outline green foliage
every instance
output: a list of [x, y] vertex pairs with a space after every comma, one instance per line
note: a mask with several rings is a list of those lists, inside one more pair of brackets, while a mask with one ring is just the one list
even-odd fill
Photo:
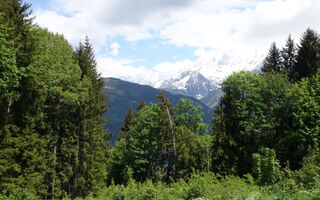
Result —
[[[127, 133], [130, 129], [133, 124], [134, 118], [134, 114], [131, 107], [129, 107], [129, 109], [126, 115], [125, 116], [123, 124], [118, 135], [118, 138], [116, 139], [120, 140], [122, 138], [126, 138]], [[142, 105], [140, 109], [137, 110], [141, 110], [145, 105]]]
[[[110, 105], [108, 111], [105, 115], [104, 118], [110, 120], [105, 128], [114, 133], [110, 141], [113, 145], [117, 139], [117, 135], [122, 124], [129, 107], [131, 107], [134, 112], [138, 112], [140, 105], [143, 107], [143, 104], [152, 102], [153, 103], [158, 103], [157, 95], [159, 94], [159, 90], [149, 86], [132, 83], [113, 78], [105, 78], [105, 91], [108, 95], [108, 98], [106, 104]], [[200, 101], [192, 97], [188, 97], [193, 103], [196, 107], [201, 106], [203, 114], [203, 122], [207, 124], [211, 123], [212, 114], [212, 110]], [[164, 95], [173, 105], [175, 108], [179, 103], [179, 99], [185, 97], [181, 95], [175, 95], [168, 92], [164, 91]]]
[[[320, 41], [318, 34], [309, 28], [302, 37], [297, 54], [293, 40], [289, 37], [281, 53], [273, 42], [262, 70], [267, 75], [261, 76], [247, 72], [234, 73], [223, 82], [222, 89], [224, 93], [215, 112], [211, 135], [205, 135], [207, 128], [203, 121], [202, 109], [188, 99], [180, 99], [179, 104], [176, 95], [173, 99], [177, 110], [162, 91], [155, 97], [156, 90], [148, 88], [140, 91], [147, 91], [154, 95], [152, 100], [160, 103], [147, 105], [142, 101], [138, 106], [136, 115], [130, 108], [125, 118], [119, 139], [111, 150], [107, 141], [110, 136], [103, 128], [106, 122], [102, 117], [108, 109], [104, 88], [106, 84], [97, 72], [93, 49], [88, 38], [74, 50], [62, 35], [51, 33], [32, 24], [30, 5], [19, 0], [1, 0], [0, 5], [0, 190], [0, 199], [48, 199], [79, 198], [155, 200], [166, 199], [276, 199], [316, 199], [320, 192], [320, 153], [318, 152], [320, 124], [320, 73], [317, 73], [320, 63], [319, 53]], [[138, 87], [129, 87], [116, 81], [124, 90], [115, 91], [120, 96], [129, 91], [133, 100], [125, 103], [134, 107], [141, 98]], [[249, 174], [252, 168], [257, 183], [264, 186], [258, 188]], [[283, 166], [288, 163], [286, 168], [280, 171], [280, 162]], [[209, 171], [219, 172], [222, 176], [213, 174]], [[308, 147], [315, 149], [310, 153]], [[275, 150], [278, 154], [279, 162], [276, 157]], [[285, 72], [288, 77], [278, 72]], [[240, 178], [231, 174], [245, 177]], [[107, 188], [107, 181], [111, 184]]]
[[284, 46], [281, 52], [282, 61], [282, 65], [284, 69], [284, 71], [288, 76], [289, 81], [292, 82], [294, 81], [294, 72], [293, 72], [296, 61], [297, 51], [296, 45], [291, 37], [291, 35], [289, 35], [287, 40], [286, 43], [285, 48]]
[[290, 115], [288, 115], [288, 128], [284, 138], [281, 141], [284, 147], [281, 151], [282, 154], [289, 158], [291, 168], [296, 169], [300, 168], [302, 159], [308, 154], [308, 150], [309, 146], [314, 147], [319, 144], [319, 132], [320, 128], [319, 124], [320, 116], [319, 109], [320, 111], [320, 100], [319, 98], [320, 92], [319, 88], [320, 84], [320, 78], [319, 74], [317, 74], [309, 79], [304, 79], [298, 83], [295, 84], [290, 96], [288, 108]]
[[257, 153], [253, 154], [253, 160], [254, 164], [253, 168], [253, 172], [259, 184], [264, 185], [272, 184], [276, 182], [280, 179], [281, 176], [280, 171], [280, 166], [279, 162], [276, 158], [276, 154], [274, 150], [272, 149], [267, 148], [263, 148], [260, 155]]
[[[260, 97], [256, 95], [258, 87], [259, 76], [249, 73], [241, 72], [228, 77], [222, 84], [222, 88], [225, 94], [220, 100], [220, 104], [216, 110], [214, 115], [213, 132], [213, 163], [214, 171], [223, 174], [235, 173], [239, 171], [238, 166], [244, 167], [244, 168], [248, 167], [248, 163], [237, 163], [240, 162], [250, 162], [250, 158], [239, 157], [242, 155], [246, 155], [246, 152], [240, 153], [239, 150], [247, 151], [241, 146], [248, 143], [251, 135], [256, 135], [244, 130], [249, 127], [252, 131], [256, 131], [254, 125], [256, 115], [252, 115], [256, 113], [254, 104], [258, 103]], [[250, 120], [249, 126], [240, 126], [247, 124], [242, 122], [242, 121], [247, 119]], [[250, 100], [246, 97], [253, 97]], [[248, 169], [244, 172], [248, 174]], [[250, 119], [247, 115], [251, 115]], [[250, 106], [246, 104], [251, 104]]]
[[138, 181], [143, 181], [149, 178], [154, 180], [158, 180], [158, 177], [157, 177], [163, 168], [163, 154], [162, 150], [163, 146], [162, 142], [163, 140], [163, 135], [160, 134], [162, 125], [161, 117], [161, 111], [159, 106], [155, 104], [151, 104], [150, 106], [146, 106], [141, 109], [135, 118], [132, 128], [127, 132], [127, 137], [126, 152], [125, 157], [127, 164], [133, 171], [133, 177]]
[[16, 62], [19, 67], [26, 67], [30, 64], [33, 52], [35, 49], [35, 43], [32, 42], [32, 22], [31, 13], [30, 7], [31, 5], [21, 0], [2, 0], [0, 3], [0, 13], [3, 14], [0, 20], [0, 24], [5, 24], [11, 29], [8, 39], [13, 41], [15, 51], [16, 55]]
[[320, 65], [320, 57], [319, 53], [320, 47], [320, 38], [317, 32], [309, 28], [303, 33], [299, 46], [298, 44], [298, 51], [296, 60], [296, 64], [294, 67], [294, 75], [295, 81], [299, 81], [303, 78], [306, 77], [310, 77], [316, 74], [317, 71]]
[[33, 194], [29, 191], [25, 189], [19, 188], [21, 189], [16, 190], [15, 192], [8, 195], [4, 191], [1, 195], [0, 193], [0, 200], [34, 200], [36, 199], [34, 195], [35, 194]]
[[202, 109], [200, 106], [196, 107], [193, 105], [191, 100], [184, 98], [182, 98], [177, 106], [176, 110], [176, 114], [177, 116], [175, 121], [178, 127], [179, 126], [184, 126], [189, 130], [194, 133], [198, 134], [202, 134], [207, 132], [207, 126], [203, 123], [201, 122], [203, 121], [202, 116], [203, 116]]
[[287, 101], [291, 86], [286, 77], [280, 74], [271, 74], [264, 76], [244, 72], [235, 73], [227, 78], [222, 85], [225, 94], [222, 98], [214, 116], [213, 131], [213, 167], [216, 172], [223, 173], [235, 173], [242, 175], [250, 172], [252, 167], [252, 159], [251, 155], [258, 152], [261, 147], [266, 147], [273, 148], [277, 151], [284, 147], [279, 144], [280, 139], [283, 135], [286, 128], [286, 118], [288, 114], [287, 107]]
[[309, 148], [309, 155], [305, 156], [302, 163], [302, 168], [296, 171], [295, 173], [295, 177], [297, 180], [297, 182], [302, 183], [306, 188], [311, 189], [316, 187], [320, 188], [320, 155], [319, 150], [316, 146], [316, 148], [311, 150]]
[[281, 55], [280, 51], [276, 45], [276, 44], [277, 43], [273, 42], [270, 48], [267, 56], [264, 61], [263, 65], [261, 69], [262, 73], [266, 74], [271, 73], [277, 73], [282, 72], [281, 59]]
[[[15, 18], [9, 18], [7, 14], [4, 19], [5, 23], [1, 23], [0, 42], [1, 47], [0, 54], [1, 69], [0, 94], [1, 101], [0, 106], [1, 111], [0, 134], [3, 139], [0, 143], [0, 190], [7, 190], [11, 195], [20, 187], [26, 188], [38, 198], [62, 198], [68, 196], [84, 196], [104, 186], [106, 177], [107, 135], [103, 129], [104, 123], [102, 116], [106, 110], [105, 95], [102, 91], [104, 83], [96, 73], [93, 52], [89, 53], [90, 74], [84, 74], [76, 61], [74, 52], [67, 41], [61, 36], [36, 27], [30, 27], [31, 20], [25, 18], [30, 14], [25, 13], [28, 8], [28, 4], [21, 5], [21, 1], [1, 1], [0, 6], [14, 6], [4, 12], [20, 12]], [[84, 46], [85, 51], [91, 50], [88, 41]]]

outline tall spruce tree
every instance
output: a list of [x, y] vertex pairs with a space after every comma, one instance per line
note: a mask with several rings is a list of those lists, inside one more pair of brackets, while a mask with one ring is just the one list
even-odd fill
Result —
[[281, 52], [282, 60], [282, 65], [286, 74], [287, 74], [288, 78], [290, 82], [293, 82], [294, 78], [293, 70], [294, 66], [296, 63], [297, 50], [294, 42], [290, 34], [286, 42], [285, 48], [284, 46]]
[[21, 0], [2, 0], [0, 3], [0, 13], [4, 14], [2, 19], [0, 19], [0, 22], [8, 25], [12, 30], [10, 36], [10, 40], [14, 41], [14, 46], [16, 54], [17, 64], [20, 67], [25, 67], [29, 65], [31, 61], [31, 58], [34, 47], [34, 43], [30, 42], [30, 30], [33, 24], [33, 19], [31, 16], [32, 12], [30, 8], [32, 4], [29, 4]]
[[72, 197], [85, 196], [90, 192], [95, 192], [105, 184], [106, 176], [107, 153], [108, 145], [107, 140], [109, 136], [104, 130], [103, 128], [106, 122], [103, 118], [103, 114], [107, 111], [106, 96], [103, 90], [104, 86], [104, 81], [97, 72], [93, 49], [89, 41], [88, 37], [86, 37], [85, 42], [79, 44], [79, 46], [75, 52], [81, 71], [81, 78], [82, 82], [87, 88], [88, 95], [84, 98], [83, 98], [80, 106], [77, 111], [79, 115], [77, 129], [77, 134], [76, 171], [73, 178], [73, 183], [74, 189], [72, 193]]
[[309, 28], [303, 33], [303, 34], [299, 44], [298, 47], [298, 52], [296, 60], [296, 64], [294, 67], [294, 77], [296, 81], [298, 81], [302, 79], [300, 78], [306, 77], [310, 77], [314, 75], [317, 71], [320, 66], [320, 38], [317, 32]]
[[277, 43], [273, 42], [270, 48], [267, 56], [265, 59], [262, 67], [261, 70], [263, 74], [273, 73], [277, 73], [282, 72], [281, 61], [281, 56], [280, 51], [276, 45], [276, 44]]

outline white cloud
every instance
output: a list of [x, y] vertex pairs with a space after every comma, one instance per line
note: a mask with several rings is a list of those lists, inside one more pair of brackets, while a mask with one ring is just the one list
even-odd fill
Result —
[[100, 56], [97, 60], [99, 70], [104, 76], [125, 77], [132, 75], [136, 76], [135, 82], [145, 83], [172, 75], [185, 67], [194, 65], [219, 54], [213, 52], [232, 52], [225, 55], [239, 55], [232, 58], [223, 58], [225, 62], [235, 62], [241, 60], [245, 57], [249, 59], [265, 54], [274, 40], [281, 48], [290, 32], [297, 43], [300, 36], [305, 29], [310, 27], [320, 31], [320, 0], [232, 0], [234, 1], [222, 0], [112, 0], [52, 0], [57, 3], [55, 8], [50, 10], [35, 10], [36, 20], [41, 26], [47, 27], [50, 31], [62, 33], [73, 45], [77, 45], [80, 39], [88, 35], [98, 55], [100, 55], [99, 50], [107, 47], [111, 48], [110, 55], [116, 56], [120, 47], [117, 43], [107, 44], [116, 36], [124, 36], [127, 41], [132, 42], [149, 38], [158, 38], [167, 39], [169, 43], [179, 46], [194, 47], [198, 50], [193, 53], [200, 58], [194, 62], [188, 60], [172, 63], [164, 61], [154, 66], [135, 66], [134, 61], [129, 61], [124, 58], [120, 60]]
[[163, 62], [156, 65], [151, 68], [148, 68], [144, 66], [140, 66], [136, 67], [132, 65], [135, 62], [131, 60], [118, 60], [113, 58], [107, 57], [98, 57], [97, 60], [98, 66], [98, 70], [103, 77], [113, 77], [138, 83], [151, 85], [155, 87], [160, 87], [161, 82], [171, 77], [176, 75], [182, 71], [191, 67], [196, 63], [189, 60], [186, 60], [173, 63], [167, 62]]
[[117, 56], [119, 52], [120, 45], [116, 42], [113, 42], [110, 46], [111, 50], [112, 49], [110, 53], [112, 56]]
[[252, 0], [237, 0], [233, 1], [217, 0], [135, 0], [130, 1], [120, 0], [55, 0], [57, 4], [54, 11], [36, 10], [36, 21], [41, 25], [48, 27], [51, 31], [63, 33], [72, 43], [76, 43], [85, 35], [89, 35], [96, 48], [106, 45], [107, 39], [122, 34], [129, 42], [154, 37], [162, 37], [179, 46], [188, 46], [200, 48], [216, 48], [230, 49], [246, 47], [248, 49], [267, 48], [272, 41], [283, 41], [289, 33], [298, 38], [301, 33], [308, 27], [320, 29], [320, 0], [274, 0], [270, 1]]
[[[244, 5], [248, 5], [248, 7], [240, 9], [236, 7], [230, 7], [230, 1], [225, 1], [224, 6], [222, 1], [199, 1], [197, 5], [193, 7], [189, 7], [182, 12], [175, 13], [173, 22], [169, 25], [162, 28], [160, 32], [162, 37], [167, 39], [173, 44], [181, 46], [185, 45], [194, 47], [224, 49], [241, 49], [245, 48], [246, 50], [259, 49], [266, 50], [272, 41], [283, 43], [289, 33], [298, 38], [307, 27], [320, 28], [320, 22], [316, 20], [320, 18], [320, 1], [316, 0], [276, 0], [272, 1], [247, 1], [247, 3], [240, 2], [238, 6]], [[214, 4], [219, 4], [220, 9], [215, 8]]]

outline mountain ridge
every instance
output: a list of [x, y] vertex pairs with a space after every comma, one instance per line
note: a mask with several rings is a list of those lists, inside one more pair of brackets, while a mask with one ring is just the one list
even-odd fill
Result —
[[[108, 98], [106, 102], [109, 105], [109, 109], [103, 117], [107, 120], [111, 120], [106, 124], [105, 128], [114, 133], [111, 139], [112, 144], [116, 140], [119, 129], [121, 126], [125, 116], [130, 106], [135, 112], [137, 106], [143, 99], [147, 104], [152, 103], [158, 103], [157, 96], [161, 90], [152, 87], [148, 85], [143, 85], [115, 78], [104, 78], [105, 82], [105, 86], [104, 90], [107, 94]], [[201, 106], [204, 114], [203, 118], [205, 123], [210, 124], [212, 117], [213, 113], [212, 109], [208, 107], [203, 103], [195, 98], [182, 95], [178, 94], [172, 94], [167, 91], [163, 91], [166, 98], [172, 103], [174, 107], [179, 103], [179, 98], [187, 98], [191, 100], [195, 106]]]

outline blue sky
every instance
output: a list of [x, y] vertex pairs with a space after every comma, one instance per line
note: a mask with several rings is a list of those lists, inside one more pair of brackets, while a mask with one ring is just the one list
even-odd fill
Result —
[[[123, 35], [119, 34], [110, 36], [106, 35], [107, 40], [106, 44], [103, 44], [98, 47], [96, 51], [96, 56], [103, 56], [107, 55], [115, 59], [127, 59], [132, 60], [135, 66], [146, 66], [147, 68], [151, 68], [159, 63], [164, 62], [173, 62], [182, 61], [187, 59], [193, 61], [197, 59], [193, 52], [197, 49], [193, 47], [179, 46], [168, 43], [168, 39], [158, 38], [159, 37], [146, 38], [142, 38], [138, 40], [134, 41], [127, 41]], [[51, 0], [46, 1], [40, 0], [29, 0], [28, 2], [32, 4], [32, 8], [35, 15], [38, 10], [49, 11], [54, 12], [67, 18], [72, 17], [72, 14], [65, 11], [59, 8], [59, 1]], [[117, 50], [114, 52], [111, 44], [115, 44], [116, 42]], [[151, 28], [149, 32], [154, 32]], [[79, 41], [84, 38], [78, 38]], [[77, 44], [73, 42], [75, 46]], [[90, 35], [88, 34], [88, 35], [90, 39]]]
[[[289, 33], [298, 41], [300, 36], [305, 29], [309, 27], [320, 31], [320, 0], [314, 0], [195, 0], [85, 0], [27, 0], [32, 6], [35, 22], [51, 31], [63, 34], [74, 47], [79, 41], [88, 35], [95, 49], [99, 72], [106, 77], [112, 76], [120, 78], [124, 77], [132, 81], [139, 82], [138, 77], [149, 77], [149, 81], [170, 77], [187, 68], [212, 61], [217, 52], [232, 51], [232, 55], [227, 59], [234, 64], [238, 61], [231, 59], [236, 58], [240, 61], [246, 59], [251, 60], [250, 56], [258, 54], [265, 55], [270, 45], [274, 41], [281, 47], [284, 43]], [[142, 83], [148, 79], [143, 78]]]

